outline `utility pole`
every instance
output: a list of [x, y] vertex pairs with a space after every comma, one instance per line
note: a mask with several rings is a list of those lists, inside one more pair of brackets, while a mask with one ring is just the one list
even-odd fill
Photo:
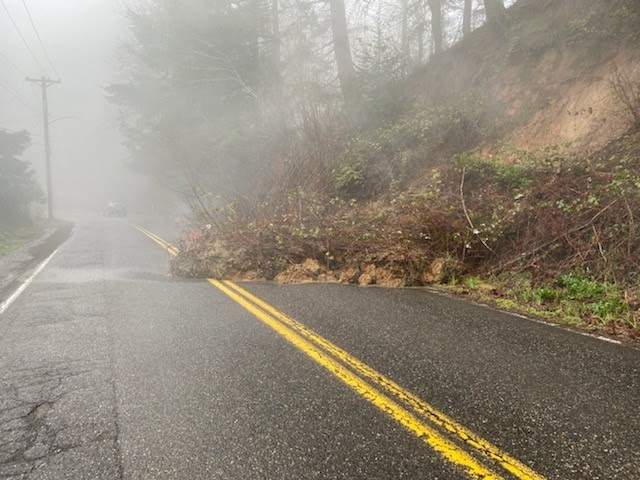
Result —
[[42, 91], [42, 106], [44, 126], [45, 153], [46, 167], [47, 196], [48, 206], [48, 217], [50, 221], [54, 221], [53, 208], [52, 181], [50, 160], [51, 152], [50, 148], [49, 127], [48, 110], [47, 89], [50, 85], [61, 83], [61, 80], [54, 80], [48, 79], [43, 76], [39, 79], [34, 79], [27, 77], [26, 81], [39, 85]]

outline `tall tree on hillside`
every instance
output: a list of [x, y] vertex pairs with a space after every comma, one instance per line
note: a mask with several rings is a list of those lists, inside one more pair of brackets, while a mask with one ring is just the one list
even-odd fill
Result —
[[506, 24], [506, 10], [504, 4], [504, 0], [484, 0], [487, 18], [488, 22], [492, 23], [501, 27], [504, 27]]
[[254, 0], [230, 0], [213, 3], [188, 0], [155, 0], [148, 3], [146, 7], [127, 11], [131, 34], [130, 43], [121, 50], [124, 81], [107, 87], [108, 98], [119, 107], [122, 130], [128, 140], [131, 151], [131, 167], [152, 174], [174, 188], [179, 188], [180, 172], [206, 164], [222, 180], [230, 171], [243, 173], [258, 161], [257, 142], [248, 141], [262, 126], [262, 100], [274, 89], [274, 56], [268, 39], [272, 27], [269, 23], [270, 2]]
[[473, 4], [473, 0], [464, 0], [463, 17], [463, 36], [466, 37], [471, 31], [472, 8]]
[[329, 0], [330, 8], [331, 25], [333, 36], [333, 44], [339, 81], [346, 109], [352, 120], [356, 120], [360, 106], [360, 100], [361, 98], [352, 57], [348, 33], [345, 7], [344, 0]]
[[443, 23], [442, 4], [442, 0], [428, 0], [428, 4], [431, 12], [432, 23], [431, 21], [432, 36], [434, 44], [434, 53], [438, 54], [442, 52], [444, 43], [443, 38]]
[[425, 21], [425, 17], [424, 2], [418, 1], [415, 7], [414, 13], [416, 26], [417, 56], [417, 63], [420, 64], [424, 61], [424, 48]]

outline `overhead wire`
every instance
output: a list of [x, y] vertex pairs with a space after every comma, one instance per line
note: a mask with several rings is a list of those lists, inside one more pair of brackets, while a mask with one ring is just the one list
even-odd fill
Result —
[[46, 73], [46, 69], [38, 59], [22, 34], [13, 17], [8, 9], [4, 0], [0, 0], [0, 1], [12, 24], [14, 28], [22, 40], [25, 46], [33, 58], [43, 71]]
[[5, 55], [1, 52], [0, 53], [0, 58], [1, 58], [8, 64], [21, 74], [25, 76], [26, 78], [27, 74]]
[[14, 68], [15, 70], [26, 78], [28, 76], [26, 72], [15, 63], [8, 57], [0, 51], [0, 58], [4, 60], [7, 64]]
[[4, 88], [9, 94], [25, 106], [32, 110], [36, 112], [39, 110], [31, 104], [25, 100], [19, 95], [12, 90], [7, 86], [1, 82], [0, 83], [0, 87]]
[[46, 49], [39, 33], [34, 22], [27, 5], [26, 0], [22, 0], [25, 9], [32, 27], [35, 33], [41, 47], [47, 60], [51, 66], [56, 76], [60, 77], [60, 76]]

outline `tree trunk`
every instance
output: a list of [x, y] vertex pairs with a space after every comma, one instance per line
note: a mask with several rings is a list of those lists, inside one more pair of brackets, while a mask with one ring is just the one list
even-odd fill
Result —
[[356, 75], [351, 53], [348, 33], [344, 0], [329, 0], [331, 17], [331, 22], [333, 37], [334, 50], [340, 84], [345, 106], [352, 121], [356, 119], [360, 104], [360, 94], [357, 82]]
[[281, 59], [281, 43], [279, 23], [279, 9], [278, 0], [272, 0], [271, 4], [272, 26], [271, 24], [272, 36], [272, 50], [275, 79], [278, 90], [282, 84]]
[[463, 36], [466, 38], [471, 31], [471, 26], [472, 8], [473, 0], [464, 0], [463, 23]]
[[423, 4], [419, 3], [415, 11], [417, 34], [418, 51], [417, 54], [417, 63], [420, 64], [423, 62], [424, 56], [424, 42], [425, 20], [425, 13], [423, 9]]
[[435, 54], [439, 54], [443, 51], [443, 47], [442, 4], [442, 0], [427, 0], [431, 11], [432, 23], [432, 36], [434, 44], [434, 50]]
[[401, 17], [401, 43], [402, 61], [402, 65], [403, 75], [406, 74], [409, 61], [409, 51], [408, 28], [408, 18], [409, 14], [408, 9], [408, 0], [401, 0], [401, 8], [402, 12]]
[[488, 22], [495, 24], [503, 28], [506, 24], [506, 11], [503, 0], [484, 0], [485, 8]]

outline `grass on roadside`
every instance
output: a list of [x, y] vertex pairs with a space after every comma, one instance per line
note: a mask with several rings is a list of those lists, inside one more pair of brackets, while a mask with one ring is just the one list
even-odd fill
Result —
[[42, 225], [34, 225], [29, 227], [4, 227], [0, 226], [0, 257], [4, 256], [18, 249], [30, 241], [37, 238], [43, 234], [44, 228]]
[[437, 286], [457, 294], [466, 295], [477, 301], [493, 305], [504, 310], [511, 311], [565, 325], [581, 327], [593, 331], [615, 335], [622, 335], [637, 340], [640, 336], [640, 290], [625, 288], [618, 284], [599, 280], [582, 272], [575, 271], [558, 276], [555, 282], [535, 286], [527, 275], [504, 274], [488, 278], [473, 276], [459, 278], [453, 277], [448, 283]]

